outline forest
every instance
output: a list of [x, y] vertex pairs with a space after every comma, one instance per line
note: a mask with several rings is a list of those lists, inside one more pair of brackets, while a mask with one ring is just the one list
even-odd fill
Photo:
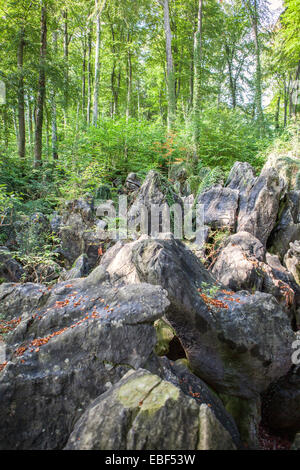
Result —
[[300, 0], [0, 0], [0, 450], [190, 450], [198, 460], [197, 450], [300, 450], [300, 157], [299, 153], [300, 75]]
[[43, 1], [19, 1], [1, 0], [0, 77], [6, 88], [6, 104], [0, 107], [0, 155], [1, 213], [3, 218], [5, 207], [22, 201], [24, 210], [41, 208], [48, 211], [62, 199], [95, 190], [101, 183], [122, 183], [130, 170], [144, 176], [151, 169], [157, 168], [166, 175], [172, 163], [188, 162], [192, 166], [191, 175], [196, 174], [201, 167], [220, 168], [222, 172], [228, 170], [236, 160], [251, 162], [257, 169], [263, 165], [266, 149], [278, 137], [285, 141], [294, 133], [297, 116], [299, 65], [299, 0], [288, 0], [276, 10], [265, 0], [219, 1], [214, 0], [160, 1], [151, 0]]

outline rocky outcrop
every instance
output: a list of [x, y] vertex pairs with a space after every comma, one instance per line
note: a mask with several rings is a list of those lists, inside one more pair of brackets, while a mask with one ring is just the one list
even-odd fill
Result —
[[9, 250], [5, 246], [0, 246], [0, 282], [19, 282], [24, 274], [24, 271], [20, 263], [15, 260]]
[[288, 312], [291, 316], [292, 319], [295, 312], [300, 306], [300, 286], [296, 283], [292, 274], [282, 265], [278, 256], [266, 253], [266, 263], [260, 264], [263, 271], [263, 285], [262, 290], [271, 294], [275, 297]]
[[272, 252], [277, 254], [282, 261], [286, 253], [289, 249], [289, 243], [300, 239], [300, 191], [290, 191], [286, 196], [284, 201], [282, 210], [279, 213], [279, 219], [272, 233], [268, 242], [269, 248]]
[[49, 294], [49, 290], [44, 285], [31, 283], [22, 284], [10, 283], [7, 283], [0, 285], [0, 294], [1, 316], [6, 320], [10, 320], [16, 317], [31, 315], [37, 308], [45, 303]]
[[299, 431], [300, 427], [300, 369], [299, 365], [293, 368], [287, 375], [283, 377], [277, 382], [271, 385], [268, 390], [264, 395], [263, 402], [263, 415], [264, 421], [269, 427], [275, 431], [283, 431], [291, 433]]
[[233, 190], [237, 190], [243, 193], [247, 192], [253, 185], [255, 180], [255, 176], [253, 167], [249, 163], [245, 162], [236, 162], [233, 166], [228, 176], [226, 183], [226, 187], [227, 187]]
[[299, 285], [300, 283], [300, 241], [296, 240], [294, 243], [290, 243], [290, 248], [286, 254], [284, 258], [284, 263], [288, 270], [294, 277], [294, 278]]
[[226, 228], [231, 231], [235, 230], [237, 215], [239, 195], [238, 189], [224, 188], [221, 186], [216, 186], [204, 191], [198, 196], [197, 203], [203, 207], [204, 215], [204, 224], [214, 228], [212, 229]]
[[275, 225], [279, 208], [280, 200], [283, 195], [284, 186], [283, 182], [279, 177], [275, 169], [271, 168], [263, 171], [258, 177], [251, 181], [245, 181], [245, 187], [240, 186], [240, 197], [238, 218], [237, 227], [237, 232], [241, 231], [245, 231], [250, 233], [260, 240], [264, 246], [265, 246], [270, 235]]
[[174, 385], [147, 371], [141, 369], [135, 372], [130, 372], [108, 392], [96, 399], [76, 424], [65, 449], [120, 450], [149, 450], [153, 449], [168, 450], [225, 450], [236, 449], [230, 435], [216, 418], [212, 410], [206, 405], [197, 406], [196, 401], [184, 394]]
[[63, 281], [79, 278], [83, 277], [87, 275], [89, 270], [89, 260], [87, 255], [83, 254], [76, 260], [72, 268], [68, 271], [63, 272], [60, 276], [60, 280]]
[[236, 234], [232, 235], [226, 239], [215, 263], [212, 269], [212, 273], [218, 281], [228, 288], [235, 291], [245, 289], [253, 291], [262, 289], [263, 281], [263, 274], [259, 263], [264, 261], [265, 257], [265, 249], [260, 241], [248, 232], [239, 232]]
[[189, 362], [185, 359], [179, 359], [175, 362], [171, 361], [164, 357], [165, 358], [160, 358], [147, 363], [147, 369], [158, 375], [164, 380], [170, 382], [181, 390], [186, 395], [193, 398], [200, 407], [203, 404], [210, 408], [217, 419], [230, 435], [234, 443], [238, 448], [241, 447], [241, 442], [239, 432], [235, 423], [230, 413], [227, 412], [221, 400], [213, 390], [209, 387], [198, 377], [193, 374], [189, 368]]
[[[170, 207], [175, 204], [178, 204], [181, 208], [183, 205], [182, 201], [174, 191], [170, 183], [162, 178], [161, 175], [153, 170], [151, 170], [148, 174], [143, 184], [139, 190], [135, 199], [128, 212], [128, 222], [130, 231], [139, 231], [144, 234], [149, 234], [154, 231], [159, 231], [154, 228], [153, 216], [151, 218], [151, 207]], [[158, 228], [159, 226], [159, 219], [158, 221]]]
[[66, 269], [71, 269], [74, 262], [83, 254], [87, 254], [89, 269], [92, 269], [96, 264], [99, 258], [99, 248], [106, 238], [104, 231], [106, 224], [99, 226], [96, 224], [103, 221], [98, 221], [96, 217], [96, 210], [91, 199], [80, 199], [67, 202], [62, 216], [62, 220], [60, 225], [58, 234], [61, 241], [58, 251], [63, 258]]
[[181, 341], [193, 371], [217, 391], [223, 392], [246, 398], [252, 398], [267, 388], [269, 384], [287, 372], [291, 365], [291, 344], [294, 338], [288, 318], [272, 295], [257, 292], [253, 295], [243, 291], [236, 293], [226, 291], [206, 270], [199, 260], [180, 242], [174, 240], [152, 239], [144, 239], [126, 245], [118, 252], [106, 269], [111, 279], [126, 284], [144, 282], [162, 286], [167, 292], [171, 304], [167, 311], [166, 316]]
[[135, 173], [131, 173], [126, 177], [125, 187], [128, 192], [132, 192], [136, 191], [140, 188], [142, 183], [140, 179]]
[[[22, 306], [26, 300], [28, 305], [26, 312], [15, 330], [7, 339], [5, 364], [1, 364], [0, 381], [0, 449], [60, 449], [65, 445], [74, 424], [95, 398], [105, 392], [129, 370], [141, 368], [148, 361], [156, 342], [155, 330], [153, 326], [154, 321], [162, 317], [169, 303], [162, 288], [144, 284], [122, 287], [109, 285], [104, 271], [101, 276], [99, 272], [95, 285], [91, 278], [79, 279], [58, 284], [51, 290], [33, 285], [16, 286], [10, 285], [1, 286], [6, 306], [7, 318], [11, 318], [12, 313], [21, 315], [16, 309], [18, 293]], [[34, 298], [28, 294], [34, 292]]]

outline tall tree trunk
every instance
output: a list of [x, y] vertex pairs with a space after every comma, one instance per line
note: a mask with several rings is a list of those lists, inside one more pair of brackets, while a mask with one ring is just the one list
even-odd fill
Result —
[[194, 164], [196, 167], [197, 163], [197, 154], [196, 156], [197, 147], [200, 135], [200, 130], [199, 125], [201, 110], [201, 76], [202, 54], [202, 39], [203, 33], [202, 29], [203, 15], [203, 0], [199, 0], [198, 8], [197, 21], [197, 28], [194, 35], [194, 80], [193, 107], [194, 129], [194, 147], [195, 145]]
[[176, 107], [175, 84], [175, 78], [173, 61], [172, 46], [172, 35], [170, 23], [169, 4], [169, 0], [160, 0], [160, 3], [163, 8], [164, 14], [164, 24], [166, 44], [167, 71], [167, 83], [168, 105], [168, 129], [171, 130], [174, 124], [176, 116]]
[[231, 95], [232, 105], [233, 109], [237, 108], [236, 107], [236, 84], [234, 79], [232, 67], [233, 57], [233, 52], [227, 44], [225, 45], [226, 59], [228, 68], [229, 82], [229, 87]]
[[23, 26], [20, 31], [20, 35], [18, 49], [18, 54], [17, 59], [19, 76], [18, 85], [18, 125], [19, 129], [18, 136], [19, 134], [18, 149], [19, 156], [21, 159], [25, 158], [26, 152], [26, 140], [25, 117], [25, 110], [24, 87], [24, 76], [23, 72], [24, 52], [24, 38], [25, 32]]
[[[56, 96], [55, 85], [52, 84], [51, 95], [51, 119], [52, 137], [51, 142], [52, 140], [52, 156], [54, 160], [58, 160], [57, 140], [58, 142], [57, 131], [57, 115]], [[58, 38], [57, 32], [53, 32], [52, 38], [53, 42], [54, 53], [56, 57], [57, 51], [57, 36]]]
[[283, 123], [284, 128], [285, 128], [287, 124], [288, 108], [289, 87], [290, 88], [289, 83], [287, 83], [286, 78], [285, 76], [284, 81], [284, 125]]
[[33, 135], [32, 116], [32, 112], [30, 100], [29, 96], [27, 94], [26, 99], [27, 107], [27, 111], [26, 115], [27, 119], [28, 139], [28, 140], [30, 152], [31, 154], [33, 139]]
[[86, 56], [87, 50], [86, 35], [84, 38], [83, 50], [83, 54], [82, 73], [82, 113], [83, 119], [85, 115], [86, 101]]
[[279, 125], [279, 121], [280, 107], [281, 95], [279, 94], [277, 101], [276, 111], [275, 118], [275, 129], [278, 130], [280, 126]]
[[96, 18], [96, 37], [95, 60], [95, 64], [94, 87], [94, 95], [93, 118], [93, 125], [97, 128], [98, 114], [98, 100], [99, 94], [100, 72], [100, 55], [101, 33], [101, 14], [105, 6], [106, 0], [103, 1], [101, 6], [99, 0], [95, 0]]
[[127, 43], [128, 47], [127, 60], [127, 93], [126, 114], [127, 123], [131, 114], [131, 104], [132, 84], [132, 55], [129, 44], [130, 40], [130, 35], [128, 32]]
[[69, 94], [69, 83], [68, 85], [69, 77], [69, 45], [68, 22], [68, 10], [64, 10], [63, 14], [64, 22], [64, 58], [65, 62], [64, 91], [64, 104], [63, 108], [64, 118], [64, 128], [66, 134], [68, 120], [68, 116]]
[[40, 59], [40, 66], [38, 86], [36, 117], [35, 140], [35, 153], [34, 155], [35, 159], [34, 164], [36, 169], [40, 166], [42, 157], [42, 143], [43, 121], [43, 111], [45, 98], [46, 86], [45, 61], [46, 57], [47, 43], [47, 12], [46, 7], [44, 3], [42, 3], [41, 14], [41, 36]]
[[260, 42], [258, 30], [259, 20], [257, 5], [257, 0], [253, 0], [253, 3], [249, 0], [244, 0], [244, 3], [248, 12], [251, 23], [253, 35], [254, 36], [255, 52], [256, 69], [255, 74], [255, 109], [257, 121], [258, 121], [260, 134], [265, 132], [264, 118], [262, 104], [262, 82], [261, 61], [261, 57]]
[[91, 64], [92, 44], [92, 27], [90, 27], [90, 29], [88, 33], [88, 91], [87, 112], [87, 121], [88, 125], [90, 125], [91, 111], [91, 103], [92, 83], [92, 69]]
[[14, 129], [15, 131], [16, 141], [19, 142], [19, 131], [17, 121], [17, 112], [15, 108], [15, 107], [12, 108], [13, 118]]

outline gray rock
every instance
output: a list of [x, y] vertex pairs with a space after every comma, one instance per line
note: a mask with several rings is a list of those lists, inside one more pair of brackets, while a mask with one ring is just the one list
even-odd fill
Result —
[[246, 289], [251, 291], [256, 290], [261, 290], [263, 283], [263, 274], [259, 262], [265, 261], [265, 249], [260, 241], [248, 232], [239, 232], [236, 234], [232, 235], [226, 239], [215, 263], [212, 269], [212, 274], [226, 287], [234, 291]]
[[266, 263], [261, 265], [263, 270], [264, 277], [262, 290], [271, 294], [281, 303], [281, 305], [289, 311], [295, 313], [295, 310], [300, 307], [300, 286], [296, 283], [292, 274], [282, 265], [278, 256], [267, 253], [266, 256]]
[[[136, 197], [128, 212], [128, 222], [130, 227], [135, 227], [141, 224], [141, 217], [143, 213], [141, 208], [145, 207], [147, 211], [146, 218], [146, 224], [148, 224], [148, 230], [146, 234], [151, 232], [151, 205], [163, 206], [165, 204], [170, 207], [174, 204], [178, 204], [181, 208], [183, 204], [179, 196], [174, 191], [170, 183], [162, 178], [161, 175], [153, 170], [151, 170], [148, 174], [143, 184], [137, 193]], [[141, 232], [145, 234], [145, 231]]]
[[263, 417], [266, 424], [274, 431], [284, 431], [292, 433], [299, 432], [300, 430], [300, 369], [299, 365], [291, 369], [287, 375], [279, 379], [276, 383], [272, 384], [264, 395], [263, 400]]
[[85, 254], [88, 256], [90, 269], [94, 267], [98, 260], [98, 249], [101, 244], [106, 238], [106, 234], [103, 234], [103, 230], [99, 230], [97, 226], [96, 213], [92, 200], [90, 199], [82, 199], [67, 201], [59, 233], [61, 241], [59, 253], [63, 256], [66, 268], [72, 268], [73, 264], [80, 255]]
[[27, 314], [29, 315], [36, 310], [39, 306], [45, 302], [49, 294], [48, 290], [44, 285], [29, 283], [23, 284], [9, 283], [0, 284], [0, 313], [7, 321], [17, 317]]
[[265, 247], [267, 241], [275, 225], [279, 208], [280, 199], [283, 195], [284, 187], [283, 181], [279, 178], [278, 174], [274, 168], [263, 170], [259, 176], [253, 181], [245, 181], [245, 186], [240, 188], [240, 198], [238, 218], [237, 228], [237, 232], [241, 231], [245, 231], [250, 233], [260, 240]]
[[203, 205], [204, 215], [204, 224], [210, 226], [214, 229], [223, 228], [227, 228], [232, 231], [235, 230], [237, 215], [239, 195], [238, 189], [224, 188], [220, 186], [215, 186], [202, 192], [198, 197], [197, 204]]
[[287, 316], [272, 295], [257, 292], [253, 295], [243, 291], [228, 295], [207, 271], [202, 264], [182, 243], [175, 240], [151, 239], [144, 239], [126, 245], [118, 252], [110, 264], [105, 267], [111, 279], [126, 283], [148, 282], [155, 285], [161, 285], [167, 292], [171, 303], [166, 316], [179, 337], [194, 372], [217, 391], [247, 398], [256, 398], [258, 394], [267, 388], [269, 384], [287, 372], [291, 365], [291, 345], [295, 337]]
[[55, 234], [59, 233], [60, 228], [62, 223], [62, 216], [61, 216], [56, 212], [54, 212], [51, 217], [50, 222], [50, 224], [52, 232], [57, 233]]
[[5, 246], [0, 246], [0, 282], [19, 282], [24, 272], [22, 265], [15, 260], [9, 250]]
[[271, 234], [268, 244], [272, 253], [278, 254], [282, 262], [284, 256], [289, 249], [289, 243], [300, 239], [300, 191], [290, 191], [286, 196], [281, 213], [280, 212], [279, 220]]
[[172, 384], [149, 372], [141, 369], [135, 372], [130, 372], [108, 392], [99, 397], [89, 408], [76, 424], [65, 449], [88, 450], [218, 450], [227, 450], [235, 448], [229, 433], [225, 430], [207, 405], [198, 406], [195, 400], [188, 397]]
[[75, 261], [74, 265], [71, 270], [65, 272], [60, 276], [60, 280], [63, 281], [79, 278], [86, 276], [88, 274], [89, 266], [89, 260], [87, 255], [83, 254]]
[[141, 186], [142, 183], [135, 173], [131, 173], [127, 176], [125, 184], [125, 188], [130, 192], [138, 190]]
[[250, 164], [246, 162], [235, 162], [235, 163], [230, 172], [227, 179], [226, 186], [231, 189], [240, 191], [243, 193], [246, 188], [250, 188], [254, 185], [255, 175], [254, 168]]
[[297, 433], [295, 437], [290, 450], [300, 450], [300, 433]]
[[[142, 284], [123, 287], [108, 285], [104, 272], [95, 285], [92, 278], [79, 279], [59, 284], [49, 291], [47, 299], [40, 298], [37, 309], [32, 309], [32, 315], [26, 315], [7, 339], [7, 364], [0, 373], [0, 449], [60, 449], [64, 447], [74, 424], [95, 398], [105, 392], [129, 370], [142, 367], [152, 353], [156, 340], [154, 321], [163, 316], [168, 303], [165, 292], [159, 287]], [[26, 286], [22, 289], [39, 290], [39, 286]]]
[[162, 379], [170, 382], [181, 390], [186, 395], [193, 398], [199, 406], [204, 404], [211, 408], [216, 418], [228, 432], [237, 448], [241, 447], [240, 435], [234, 420], [231, 415], [226, 410], [221, 400], [213, 390], [209, 387], [198, 377], [193, 374], [189, 368], [189, 362], [185, 359], [179, 359], [175, 362], [169, 361], [166, 357], [153, 359], [151, 363], [147, 363], [147, 369], [161, 377]]
[[300, 263], [299, 265], [300, 259], [300, 241], [296, 240], [294, 243], [290, 243], [290, 248], [284, 257], [284, 263], [287, 268], [292, 274], [295, 280], [299, 285], [300, 283]]
[[222, 400], [227, 410], [234, 419], [238, 427], [243, 445], [248, 449], [260, 449], [259, 438], [259, 425], [261, 421], [261, 401], [260, 397], [253, 399], [244, 399], [225, 395], [221, 395]]

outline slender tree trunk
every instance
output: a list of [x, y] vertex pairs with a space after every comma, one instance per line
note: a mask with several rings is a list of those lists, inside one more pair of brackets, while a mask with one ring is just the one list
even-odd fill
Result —
[[131, 114], [131, 104], [132, 84], [132, 60], [130, 46], [129, 47], [130, 36], [128, 32], [127, 42], [128, 46], [127, 65], [127, 96], [126, 113], [126, 117], [127, 123], [129, 119]]
[[45, 63], [47, 44], [47, 12], [45, 6], [43, 2], [41, 10], [41, 37], [40, 60], [40, 67], [38, 89], [36, 115], [35, 142], [35, 155], [34, 153], [35, 161], [34, 163], [36, 168], [41, 165], [42, 153], [42, 142], [43, 120], [43, 111], [45, 98], [46, 84]]
[[200, 136], [200, 128], [199, 126], [201, 110], [201, 77], [202, 55], [202, 39], [203, 33], [202, 29], [203, 17], [203, 0], [199, 0], [198, 8], [197, 23], [197, 28], [194, 37], [194, 82], [193, 107], [194, 129], [194, 145], [195, 149], [194, 160], [194, 166], [196, 166], [198, 161], [197, 152], [197, 148]]
[[25, 117], [25, 110], [24, 87], [23, 65], [24, 59], [24, 38], [25, 32], [23, 26], [20, 31], [20, 35], [18, 49], [18, 57], [17, 57], [19, 77], [18, 86], [18, 125], [19, 129], [18, 136], [19, 134], [18, 149], [19, 156], [21, 159], [25, 158], [26, 152], [26, 140]]
[[164, 12], [164, 24], [166, 44], [167, 71], [167, 83], [168, 105], [168, 129], [171, 130], [174, 124], [176, 116], [176, 107], [175, 84], [175, 78], [173, 61], [172, 46], [172, 35], [170, 23], [169, 4], [169, 0], [160, 0], [160, 4], [162, 5]]
[[68, 22], [68, 10], [64, 10], [63, 14], [64, 22], [64, 50], [65, 70], [65, 74], [64, 81], [65, 79], [64, 88], [64, 105], [63, 109], [64, 117], [64, 127], [65, 133], [66, 133], [68, 121], [68, 116], [69, 94], [69, 83], [68, 85], [69, 77], [69, 45]]
[[253, 0], [251, 3], [250, 0], [244, 0], [244, 3], [248, 12], [251, 23], [254, 38], [255, 50], [256, 69], [255, 76], [255, 110], [260, 132], [261, 133], [265, 131], [264, 118], [262, 104], [262, 83], [261, 60], [260, 55], [261, 57], [260, 43], [258, 29], [259, 19], [257, 5], [257, 0]]
[[140, 99], [140, 80], [138, 77], [137, 84], [137, 98], [138, 114], [138, 121], [140, 121], [140, 112], [141, 108]]
[[83, 50], [83, 54], [82, 73], [82, 114], [83, 118], [85, 116], [86, 102], [86, 55], [87, 51], [86, 36], [84, 38]]
[[[54, 160], [58, 160], [57, 140], [58, 142], [57, 131], [57, 116], [56, 95], [55, 86], [53, 83], [52, 85], [50, 97], [51, 105], [51, 122], [52, 136], [51, 140], [52, 144], [52, 156]], [[52, 37], [54, 52], [55, 56], [56, 56], [58, 49], [57, 44], [57, 40], [58, 36], [57, 32], [53, 32]]]
[[8, 147], [9, 141], [9, 136], [8, 123], [8, 119], [6, 106], [3, 106], [2, 115], [3, 119], [3, 123], [4, 139], [5, 146]]
[[283, 123], [284, 128], [286, 127], [287, 123], [288, 110], [288, 106], [289, 88], [289, 82], [287, 85], [286, 78], [284, 78], [284, 125]]
[[89, 126], [90, 124], [91, 110], [91, 98], [92, 86], [92, 82], [91, 69], [92, 71], [91, 64], [92, 42], [92, 35], [91, 26], [88, 35], [88, 92], [87, 111], [87, 122]]
[[101, 14], [105, 6], [106, 1], [103, 2], [101, 6], [100, 5], [99, 0], [95, 0], [96, 16], [96, 38], [95, 59], [94, 94], [93, 118], [93, 125], [97, 128], [98, 114], [98, 100], [99, 94], [100, 72], [100, 55], [101, 33]]
[[276, 111], [275, 118], [275, 127], [277, 131], [279, 128], [279, 121], [280, 107], [281, 95], [279, 94], [277, 101]]
[[15, 131], [16, 141], [19, 142], [19, 131], [17, 121], [17, 113], [15, 107], [12, 108], [13, 118], [14, 129]]

